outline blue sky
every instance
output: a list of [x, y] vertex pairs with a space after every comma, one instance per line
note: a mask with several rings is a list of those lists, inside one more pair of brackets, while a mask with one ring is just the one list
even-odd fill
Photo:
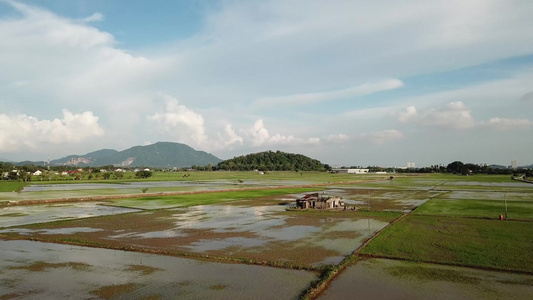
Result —
[[533, 2], [524, 0], [434, 1], [280, 1], [159, 1], [67, 0], [0, 0], [0, 158], [12, 160], [43, 160], [108, 148], [119, 150], [160, 141], [181, 142], [224, 159], [265, 150], [278, 150], [307, 155], [334, 166], [349, 165], [405, 166], [408, 161], [420, 166], [449, 163], [455, 160], [474, 163], [494, 163], [508, 165], [515, 158], [521, 166], [533, 163], [531, 152], [533, 145], [533, 19]]

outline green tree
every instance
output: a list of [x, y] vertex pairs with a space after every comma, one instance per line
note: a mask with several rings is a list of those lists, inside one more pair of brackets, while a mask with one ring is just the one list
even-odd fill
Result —
[[464, 164], [460, 161], [455, 161], [449, 164], [448, 164], [446, 168], [449, 173], [453, 173], [458, 174], [462, 173], [464, 168]]
[[152, 172], [150, 171], [149, 171], [142, 170], [135, 173], [135, 178], [142, 179], [148, 178], [152, 176]]

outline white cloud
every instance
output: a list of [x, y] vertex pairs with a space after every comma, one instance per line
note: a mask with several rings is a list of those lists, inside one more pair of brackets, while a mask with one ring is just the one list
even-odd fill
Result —
[[391, 79], [373, 83], [368, 83], [344, 89], [324, 92], [299, 94], [285, 96], [261, 98], [255, 101], [253, 105], [260, 107], [273, 107], [277, 108], [280, 106], [292, 106], [309, 104], [340, 99], [356, 98], [362, 96], [383, 91], [399, 88], [403, 86], [403, 82], [396, 79]]
[[232, 145], [237, 144], [242, 145], [243, 143], [243, 138], [234, 131], [231, 124], [226, 124], [224, 127], [224, 132], [222, 135], [219, 131], [217, 134], [218, 138], [218, 142], [216, 146], [217, 149], [222, 149]]
[[100, 13], [96, 12], [98, 13], [95, 13], [90, 16], [83, 19], [83, 22], [88, 22], [103, 21], [104, 19], [104, 15]]
[[258, 119], [254, 124], [252, 128], [244, 131], [248, 141], [250, 142], [253, 147], [259, 147], [265, 145], [269, 146], [282, 145], [288, 146], [309, 145], [315, 145], [320, 144], [320, 138], [315, 137], [307, 138], [308, 139], [294, 137], [293, 135], [283, 135], [278, 133], [271, 135], [265, 127], [262, 119]]
[[410, 106], [403, 112], [392, 114], [397, 118], [398, 122], [406, 124], [411, 123], [423, 126], [433, 126], [448, 129], [462, 130], [466, 129], [483, 128], [506, 130], [514, 128], [527, 128], [532, 127], [533, 121], [524, 118], [520, 119], [516, 118], [505, 118], [495, 117], [491, 118], [487, 121], [475, 121], [471, 114], [471, 111], [462, 101], [452, 102], [445, 106], [437, 109], [433, 108], [428, 109], [419, 113], [414, 106]]
[[492, 118], [488, 121], [484, 122], [480, 122], [479, 126], [485, 127], [502, 130], [508, 130], [518, 128], [522, 128], [526, 129], [532, 127], [533, 127], [533, 121], [526, 119], [516, 119], [502, 118], [494, 117], [496, 118]]
[[420, 117], [420, 124], [430, 126], [435, 126], [443, 128], [462, 129], [466, 129], [474, 127], [474, 120], [469, 109], [461, 101], [449, 103], [446, 107], [439, 109], [431, 109], [424, 112]]
[[475, 127], [475, 123], [470, 111], [462, 101], [452, 102], [445, 106], [438, 109], [429, 109], [420, 113], [419, 114], [414, 106], [408, 107], [405, 112], [396, 113], [397, 120], [401, 123], [409, 123], [413, 122], [419, 125], [426, 126], [432, 126], [450, 129], [467, 129]]
[[167, 95], [160, 96], [165, 103], [164, 111], [148, 117], [149, 120], [156, 123], [158, 130], [163, 132], [174, 138], [175, 141], [196, 146], [205, 146], [208, 140], [205, 132], [204, 121], [203, 117], [197, 113], [183, 105], [180, 105], [177, 99]]
[[374, 144], [385, 144], [398, 140], [403, 139], [404, 137], [403, 133], [401, 131], [394, 129], [388, 129], [390, 130], [385, 130], [376, 132], [359, 134], [357, 137], [363, 140], [368, 141]]
[[4, 114], [0, 114], [0, 151], [12, 152], [27, 148], [38, 149], [44, 145], [57, 144], [85, 143], [96, 137], [104, 136], [104, 131], [97, 122], [99, 118], [89, 111], [84, 112], [80, 114], [75, 114], [65, 109], [63, 109], [63, 119], [44, 120], [40, 120], [34, 117], [23, 114], [12, 116]]
[[[443, 128], [462, 130], [464, 140], [455, 140], [461, 149], [481, 144], [483, 132], [463, 129], [495, 129], [530, 128], [530, 112], [523, 108], [531, 102], [532, 70], [524, 70], [531, 64], [533, 16], [533, 2], [514, 0], [503, 1], [417, 0], [406, 3], [391, 0], [369, 1], [285, 1], [281, 0], [249, 1], [225, 1], [207, 8], [204, 27], [186, 40], [161, 40], [159, 45], [142, 44], [138, 38], [138, 49], [121, 49], [135, 33], [124, 23], [127, 34], [114, 36], [103, 29], [122, 19], [107, 20], [95, 27], [93, 22], [103, 20], [104, 16], [97, 12], [84, 19], [70, 19], [46, 10], [17, 2], [0, 0], [0, 10], [11, 6], [15, 12], [0, 15], [0, 111], [11, 119], [18, 115], [26, 115], [21, 124], [32, 124], [29, 118], [54, 121], [57, 112], [63, 108], [78, 112], [89, 111], [98, 118], [98, 127], [107, 129], [100, 140], [76, 149], [95, 149], [96, 145], [113, 148], [124, 148], [150, 140], [178, 140], [206, 150], [227, 150], [228, 156], [258, 147], [282, 145], [286, 148], [320, 152], [324, 159], [348, 160], [365, 150], [347, 151], [338, 144], [355, 145], [362, 139], [374, 143], [398, 140], [406, 131], [379, 131], [383, 128], [395, 128], [395, 118], [403, 125], [418, 125], [428, 131]], [[473, 78], [480, 84], [464, 88], [469, 82], [447, 81], [445, 71], [452, 70], [461, 76], [465, 67], [495, 63], [506, 66], [487, 77]], [[527, 142], [529, 132], [515, 130], [505, 136], [510, 144]], [[160, 92], [181, 99], [159, 107], [152, 99]], [[431, 151], [435, 137], [431, 135], [425, 148], [405, 148], [404, 153]], [[293, 109], [308, 103], [320, 103], [320, 111]], [[2, 145], [9, 143], [4, 137], [16, 141], [16, 145], [32, 141], [13, 138], [3, 130]], [[153, 130], [145, 129], [147, 118], [161, 129], [156, 138]], [[56, 148], [71, 155], [72, 143], [65, 142]], [[411, 91], [418, 93], [434, 89], [443, 91], [428, 95], [413, 97]], [[365, 101], [338, 101], [367, 95], [377, 93]], [[358, 136], [330, 135], [346, 131], [368, 133]], [[268, 120], [274, 126], [266, 128], [262, 121], [249, 129], [254, 120]], [[289, 108], [281, 112], [261, 110], [257, 107]], [[432, 84], [433, 73], [445, 82]], [[382, 153], [369, 151], [367, 156], [385, 157]], [[400, 89], [404, 77], [411, 86]], [[394, 118], [386, 118], [391, 111], [400, 111]], [[413, 145], [419, 145], [420, 136], [413, 136]], [[483, 81], [488, 77], [501, 78], [492, 82]], [[429, 85], [420, 88], [417, 78]], [[445, 90], [448, 84], [455, 86], [455, 90]], [[525, 152], [526, 146], [512, 147]], [[302, 145], [320, 145], [323, 140], [321, 147], [306, 147]], [[330, 111], [343, 112], [332, 117]], [[26, 127], [14, 129], [25, 133]], [[311, 133], [325, 138], [309, 137]], [[455, 135], [454, 130], [443, 134]]]
[[529, 17], [533, 12], [533, 4], [513, 1], [514, 5], [504, 1], [462, 1], [458, 0], [414, 1], [407, 3], [392, 1], [288, 1], [273, 0], [260, 2], [229, 1], [211, 11], [207, 16], [207, 24], [203, 33], [182, 48], [188, 49], [183, 67], [206, 82], [223, 82], [230, 85], [235, 82], [266, 95], [273, 91], [280, 95], [314, 96], [300, 92], [313, 90], [324, 91], [365, 82], [386, 76], [397, 78], [465, 67], [531, 53], [533, 42], [529, 37], [533, 21]]
[[406, 112], [400, 112], [396, 114], [397, 120], [401, 123], [408, 123], [410, 122], [417, 117], [417, 112], [416, 107], [412, 106], [410, 106], [404, 111]]
[[[98, 105], [107, 106], [114, 104], [129, 104], [138, 95], [147, 94], [147, 86], [164, 76], [165, 71], [171, 63], [165, 59], [158, 61], [141, 56], [136, 56], [117, 48], [115, 39], [111, 34], [99, 30], [86, 23], [61, 17], [48, 11], [13, 1], [7, 1], [22, 17], [0, 19], [0, 88], [7, 99], [16, 100], [17, 105], [31, 109], [37, 95], [50, 106], [56, 105], [62, 107], [68, 106], [73, 109], [80, 109], [89, 103], [94, 107]], [[102, 14], [96, 13], [88, 18], [93, 21], [102, 18]], [[105, 113], [108, 109], [101, 109]]]
[[330, 135], [325, 138], [325, 140], [329, 143], [336, 144], [340, 144], [347, 143], [350, 139], [350, 137], [344, 134], [337, 134], [335, 135]]
[[260, 146], [264, 144], [269, 140], [270, 136], [267, 129], [264, 126], [263, 121], [264, 120], [260, 119], [254, 123], [253, 127], [248, 130], [247, 133], [251, 140], [253, 146]]

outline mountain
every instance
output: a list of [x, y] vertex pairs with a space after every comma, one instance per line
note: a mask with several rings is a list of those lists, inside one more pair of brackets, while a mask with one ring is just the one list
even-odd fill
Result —
[[137, 146], [121, 151], [109, 149], [104, 149], [88, 153], [84, 155], [70, 155], [50, 162], [51, 165], [65, 165], [85, 167], [90, 167], [110, 165], [125, 167], [154, 167], [159, 168], [188, 167], [193, 165], [204, 166], [208, 164], [216, 165], [222, 160], [204, 151], [198, 151], [184, 144], [168, 142], [159, 142], [154, 144], [145, 146]]

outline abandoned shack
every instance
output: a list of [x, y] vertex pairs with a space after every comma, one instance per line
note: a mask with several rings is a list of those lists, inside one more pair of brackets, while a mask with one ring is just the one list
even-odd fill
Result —
[[325, 209], [340, 208], [344, 206], [344, 203], [340, 199], [340, 197], [334, 196], [329, 196], [322, 194], [316, 193], [308, 194], [301, 198], [296, 200], [296, 207], [302, 209]]

